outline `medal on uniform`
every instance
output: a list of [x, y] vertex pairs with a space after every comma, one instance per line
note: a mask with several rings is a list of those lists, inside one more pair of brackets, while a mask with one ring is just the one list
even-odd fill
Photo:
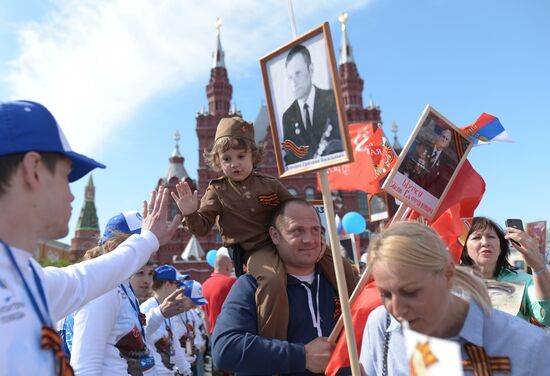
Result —
[[295, 134], [298, 135], [302, 132], [300, 130], [299, 128], [299, 124], [297, 121], [294, 126], [295, 126]]

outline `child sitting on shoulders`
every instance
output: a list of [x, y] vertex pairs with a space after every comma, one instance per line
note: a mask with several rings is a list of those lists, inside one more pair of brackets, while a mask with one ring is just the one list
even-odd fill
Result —
[[[177, 192], [172, 195], [184, 217], [183, 222], [190, 233], [200, 236], [205, 236], [216, 222], [225, 246], [241, 245], [248, 273], [255, 277], [258, 284], [256, 298], [259, 335], [283, 340], [287, 338], [288, 316], [288, 299], [286, 295], [286, 270], [269, 235], [272, 213], [279, 204], [293, 197], [277, 178], [254, 171], [255, 167], [262, 161], [263, 148], [255, 143], [253, 125], [238, 117], [222, 118], [217, 127], [214, 143], [210, 151], [203, 154], [206, 161], [212, 168], [222, 171], [223, 176], [211, 181], [198, 207], [198, 191], [192, 192], [187, 183], [181, 182], [176, 186]], [[336, 289], [336, 281], [331, 254], [327, 251], [323, 256], [324, 246], [319, 255], [322, 272]], [[344, 262], [348, 289], [352, 288], [354, 280], [350, 264]]]

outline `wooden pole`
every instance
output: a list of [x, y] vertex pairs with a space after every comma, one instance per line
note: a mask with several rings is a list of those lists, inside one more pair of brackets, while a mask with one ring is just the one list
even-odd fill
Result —
[[401, 220], [408, 208], [405, 204], [401, 203], [398, 209], [394, 215], [390, 223], [390, 225], [396, 222], [402, 221]]
[[347, 288], [340, 249], [340, 245], [335, 224], [333, 203], [329, 187], [327, 169], [319, 170], [324, 206], [326, 211], [331, 248], [333, 251], [333, 260], [337, 282], [338, 292], [340, 299], [342, 314], [347, 341], [348, 350], [352, 374], [354, 376], [361, 376], [355, 336], [351, 317], [351, 313]]
[[351, 234], [350, 240], [351, 240], [353, 256], [354, 261], [355, 265], [359, 268], [359, 259], [357, 245], [356, 240], [356, 236], [355, 234]]

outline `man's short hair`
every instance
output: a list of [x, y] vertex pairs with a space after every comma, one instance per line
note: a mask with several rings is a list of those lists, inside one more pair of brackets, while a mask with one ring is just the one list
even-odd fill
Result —
[[303, 57], [305, 62], [308, 67], [311, 65], [311, 57], [309, 51], [305, 46], [301, 45], [295, 45], [289, 52], [286, 58], [285, 64], [285, 68], [286, 67], [291, 59], [300, 53]]
[[280, 223], [280, 218], [284, 216], [286, 208], [291, 204], [296, 204], [312, 208], [315, 212], [319, 221], [320, 226], [321, 222], [319, 215], [315, 209], [312, 204], [305, 200], [300, 198], [292, 198], [282, 203], [277, 207], [273, 213], [271, 222], [271, 226], [272, 226], [279, 230], [278, 224]]
[[[5, 194], [11, 179], [17, 168], [23, 160], [27, 152], [20, 153], [16, 153], [2, 156], [0, 156], [0, 196]], [[54, 173], [58, 161], [67, 157], [61, 154], [53, 152], [38, 152], [40, 155], [43, 162], [49, 172]]]
[[157, 291], [162, 288], [165, 284], [176, 284], [176, 282], [175, 281], [159, 280], [155, 280], [157, 281], [153, 281], [152, 288], [153, 291]]

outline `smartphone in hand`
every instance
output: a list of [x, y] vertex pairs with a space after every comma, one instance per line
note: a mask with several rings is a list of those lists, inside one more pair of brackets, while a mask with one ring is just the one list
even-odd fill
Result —
[[524, 231], [524, 229], [523, 224], [521, 219], [507, 219], [505, 222], [506, 227], [514, 228], [519, 230]]
[[[523, 224], [521, 219], [507, 219], [505, 222], [506, 227], [514, 228], [519, 230], [524, 231], [524, 229]], [[520, 244], [514, 240], [510, 239], [510, 241], [514, 244], [518, 246], [520, 246]]]

